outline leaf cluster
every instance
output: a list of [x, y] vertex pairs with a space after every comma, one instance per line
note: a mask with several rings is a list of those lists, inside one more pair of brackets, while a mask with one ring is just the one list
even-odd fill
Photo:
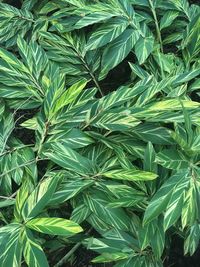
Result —
[[[189, 4], [188, 0], [40, 0], [22, 0], [19, 8], [13, 5], [12, 1], [0, 1], [0, 210], [0, 267], [17, 267], [24, 266], [36, 267], [61, 266], [65, 263], [80, 267], [75, 251], [82, 247], [95, 252], [97, 256], [92, 259], [92, 266], [98, 263], [111, 263], [115, 267], [163, 267], [171, 245], [172, 236], [178, 236], [184, 240], [183, 254], [193, 255], [198, 247], [200, 236], [200, 105], [199, 97], [200, 81], [200, 5]], [[123, 82], [119, 79], [123, 76]]]

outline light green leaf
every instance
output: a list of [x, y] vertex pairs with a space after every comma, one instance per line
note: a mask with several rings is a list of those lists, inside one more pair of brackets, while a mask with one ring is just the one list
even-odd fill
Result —
[[118, 252], [114, 253], [103, 253], [102, 255], [98, 256], [91, 261], [94, 263], [105, 263], [110, 262], [117, 261], [128, 258], [129, 256], [129, 255], [125, 253], [120, 252], [116, 253]]
[[14, 213], [15, 219], [19, 222], [21, 222], [23, 219], [22, 213], [23, 207], [26, 201], [30, 194], [30, 193], [33, 189], [33, 186], [30, 181], [29, 183], [27, 180], [25, 180], [18, 191], [17, 194], [15, 202], [15, 206]]
[[198, 219], [199, 217], [199, 212], [200, 194], [199, 189], [197, 184], [192, 180], [191, 179], [190, 187], [187, 191], [185, 196], [183, 208], [182, 206], [182, 212], [181, 216], [182, 226], [184, 228], [188, 226], [192, 227]]
[[59, 132], [57, 133], [51, 132], [51, 135], [47, 140], [44, 145], [46, 146], [44, 147], [50, 147], [52, 143], [53, 144], [57, 144], [60, 143], [67, 147], [67, 146], [72, 149], [76, 149], [84, 147], [94, 143], [94, 141], [87, 133], [76, 128], [74, 128], [70, 130], [65, 130], [63, 129], [59, 134]]
[[59, 235], [67, 237], [73, 236], [75, 234], [82, 232], [83, 230], [78, 224], [72, 221], [60, 218], [36, 218], [27, 222], [26, 225], [29, 228], [42, 233], [53, 235]]
[[110, 178], [120, 180], [137, 181], [144, 181], [153, 180], [157, 178], [157, 174], [156, 174], [149, 172], [142, 171], [133, 169], [133, 170], [130, 169], [126, 170], [120, 169], [117, 169], [108, 171], [102, 173], [102, 175], [108, 178]]
[[140, 121], [134, 118], [134, 116], [129, 114], [128, 109], [127, 111], [116, 113], [105, 113], [99, 118], [95, 119], [92, 123], [92, 125], [96, 127], [101, 128], [107, 129], [113, 131], [126, 131], [130, 130], [139, 124], [140, 124]]
[[73, 85], [59, 96], [58, 97], [53, 108], [52, 113], [54, 114], [56, 113], [65, 106], [74, 101], [87, 84], [87, 80], [85, 79], [82, 80], [78, 82]]

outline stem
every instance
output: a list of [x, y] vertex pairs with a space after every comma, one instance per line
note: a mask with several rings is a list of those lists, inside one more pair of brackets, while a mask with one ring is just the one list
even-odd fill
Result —
[[36, 159], [37, 161], [42, 148], [42, 146], [48, 134], [49, 123], [51, 122], [47, 121], [45, 124], [45, 130], [43, 135], [40, 141], [37, 153], [37, 155]]
[[156, 27], [157, 36], [159, 40], [161, 48], [161, 52], [163, 52], [163, 46], [161, 34], [159, 26], [158, 19], [157, 17], [155, 8], [153, 4], [152, 0], [148, 0], [150, 5], [151, 9], [154, 19]]
[[75, 251], [81, 246], [81, 242], [79, 242], [64, 256], [56, 265], [55, 263], [54, 267], [59, 267], [63, 265]]
[[74, 51], [76, 52], [78, 56], [81, 60], [85, 68], [88, 72], [92, 79], [94, 83], [98, 89], [102, 97], [104, 96], [104, 95], [97, 80], [95, 76], [90, 69], [90, 68], [85, 60], [80, 53], [76, 50]]
[[[36, 87], [42, 95], [43, 97], [44, 95], [44, 93], [41, 86], [40, 86], [35, 78], [32, 74], [31, 72], [29, 73], [32, 80], [32, 81]], [[37, 95], [36, 96], [37, 98]]]
[[33, 19], [22, 16], [16, 16], [19, 18], [30, 22], [34, 23], [37, 22]]
[[33, 145], [29, 144], [31, 145], [22, 145], [24, 146], [14, 148], [6, 151], [0, 154], [0, 157], [10, 153], [14, 153], [12, 152], [28, 147], [33, 147]]
[[34, 163], [35, 162], [39, 161], [41, 159], [36, 159], [29, 161], [24, 164], [18, 165], [17, 167], [13, 168], [8, 171], [1, 174], [0, 177], [0, 178], [3, 177], [8, 174], [20, 168], [28, 166]]
[[12, 197], [10, 197], [0, 196], [0, 199], [10, 200], [11, 199], [16, 199]]
[[90, 73], [91, 78], [92, 76], [93, 81], [98, 89], [102, 97], [105, 95], [103, 93], [98, 82], [93, 74], [94, 73]]
[[112, 133], [112, 131], [110, 130], [104, 134], [104, 138], [105, 137]]
[[98, 112], [98, 114], [91, 118], [88, 123], [81, 128], [81, 130], [83, 130], [87, 128], [89, 125], [90, 127], [90, 125], [95, 118], [100, 114]]
[[[82, 242], [78, 242], [63, 258], [56, 264], [52, 267], [58, 267], [62, 266], [66, 261], [67, 263], [67, 261], [72, 254], [81, 246]], [[87, 236], [92, 230], [92, 228], [91, 228], [86, 232]]]
[[158, 53], [159, 64], [160, 66], [161, 72], [161, 76], [163, 80], [165, 77], [165, 75], [163, 69], [163, 65], [160, 57], [160, 53]]

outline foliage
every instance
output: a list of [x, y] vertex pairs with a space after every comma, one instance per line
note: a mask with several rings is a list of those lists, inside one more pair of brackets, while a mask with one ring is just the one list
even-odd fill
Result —
[[[194, 4], [190, 5], [188, 0], [39, 0], [23, 0], [19, 8], [13, 6], [11, 1], [0, 1], [0, 155], [0, 221], [0, 267], [34, 266], [43, 267], [51, 265], [60, 266], [67, 261], [78, 266], [75, 252], [81, 245], [97, 253], [96, 257], [92, 259], [92, 265], [98, 263], [112, 263], [116, 267], [162, 267], [170, 246], [172, 235], [180, 236], [184, 241], [184, 254], [193, 255], [198, 246], [200, 237], [200, 108], [199, 94], [200, 84], [200, 6]], [[124, 75], [122, 84], [118, 78]]]

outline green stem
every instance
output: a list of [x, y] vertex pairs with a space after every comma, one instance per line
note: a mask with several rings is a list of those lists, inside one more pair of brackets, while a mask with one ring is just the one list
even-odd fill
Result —
[[161, 76], [163, 80], [165, 77], [164, 71], [163, 70], [163, 66], [160, 56], [160, 51], [158, 54], [159, 65], [161, 70]]
[[34, 23], [36, 22], [34, 19], [28, 18], [24, 16], [18, 16], [18, 18], [28, 21]]
[[18, 165], [17, 167], [13, 168], [8, 171], [1, 174], [0, 177], [0, 178], [3, 177], [8, 174], [20, 168], [31, 165], [32, 164], [37, 161], [35, 160], [35, 158], [34, 160], [29, 161], [24, 164]]
[[96, 86], [100, 93], [103, 98], [104, 95], [98, 82], [95, 76], [91, 70], [90, 69], [90, 68], [85, 60], [80, 53], [76, 50], [75, 51], [82, 62], [85, 68], [89, 74], [92, 79], [92, 80]]
[[[81, 246], [82, 242], [77, 242], [79, 243], [75, 244], [74, 248], [73, 246], [72, 248], [58, 263], [53, 266], [54, 267], [58, 267], [62, 266], [66, 261], [67, 263], [67, 261], [76, 250]], [[90, 228], [86, 233], [86, 235], [90, 234], [90, 233], [92, 230], [92, 228]]]
[[10, 153], [12, 153], [18, 150], [28, 147], [33, 147], [33, 145], [29, 144], [31, 145], [24, 145], [20, 147], [13, 148], [4, 152], [3, 151], [0, 155], [0, 157]]
[[37, 154], [36, 160], [38, 160], [40, 152], [41, 152], [42, 146], [48, 134], [49, 126], [50, 122], [48, 120], [45, 124], [45, 127], [44, 132], [40, 141], [38, 149]]
[[55, 263], [54, 267], [58, 267], [62, 266], [66, 261], [67, 263], [67, 261], [72, 254], [81, 246], [81, 242], [79, 242], [64, 256], [56, 265]]
[[163, 51], [163, 46], [161, 34], [159, 26], [158, 19], [157, 17], [155, 8], [153, 4], [152, 0], [148, 0], [149, 2], [149, 6], [150, 4], [151, 9], [154, 19], [156, 27], [157, 36], [160, 43], [161, 51], [162, 53]]

